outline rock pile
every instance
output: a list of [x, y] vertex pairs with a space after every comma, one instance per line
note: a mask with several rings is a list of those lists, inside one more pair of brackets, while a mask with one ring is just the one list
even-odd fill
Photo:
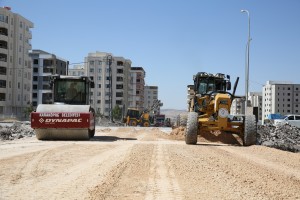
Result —
[[14, 122], [12, 126], [0, 126], [0, 140], [10, 140], [19, 139], [25, 137], [32, 137], [34, 134], [35, 136], [34, 130], [31, 128], [29, 123], [18, 122]]
[[258, 126], [258, 144], [260, 144], [266, 146], [280, 149], [293, 152], [300, 152], [300, 130], [296, 127], [286, 124], [287, 125], [278, 126], [268, 125]]

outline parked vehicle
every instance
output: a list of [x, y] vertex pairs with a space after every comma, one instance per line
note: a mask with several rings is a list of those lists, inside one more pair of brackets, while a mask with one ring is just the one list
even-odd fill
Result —
[[285, 124], [289, 124], [293, 126], [295, 126], [299, 128], [300, 128], [300, 115], [297, 115], [291, 114], [289, 115], [284, 116], [280, 119], [274, 119], [274, 125], [276, 126], [280, 126]]

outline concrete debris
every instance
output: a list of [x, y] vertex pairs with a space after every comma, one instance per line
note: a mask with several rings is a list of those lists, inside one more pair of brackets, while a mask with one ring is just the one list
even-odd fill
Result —
[[[292, 126], [288, 124], [280, 126], [274, 126], [269, 124], [267, 125], [262, 125], [258, 126], [258, 139], [257, 144], [292, 152], [300, 152], [300, 129], [296, 127]], [[0, 140], [10, 140], [19, 139], [25, 137], [30, 137], [35, 136], [34, 130], [30, 127], [30, 123], [20, 122], [15, 122], [10, 126], [4, 125], [0, 126]], [[173, 139], [178, 139], [183, 140], [184, 138], [185, 127], [173, 127], [173, 129], [169, 136], [176, 137]], [[101, 121], [99, 120], [97, 124], [98, 126], [107, 127], [113, 126], [118, 127], [122, 127], [125, 125], [120, 122], [116, 123], [112, 123], [107, 119], [102, 119]]]
[[287, 151], [296, 152], [300, 152], [300, 129], [294, 126], [292, 126], [288, 124], [280, 126], [274, 126], [270, 124], [268, 125], [258, 126], [258, 144], [283, 150]]
[[97, 126], [108, 127], [119, 127], [124, 126], [124, 123], [120, 121], [116, 121], [116, 120], [113, 122], [112, 123], [109, 119], [105, 118], [96, 118], [96, 124]]
[[0, 126], [0, 140], [10, 140], [19, 139], [25, 137], [31, 137], [35, 135], [34, 130], [30, 127], [30, 123], [22, 122], [15, 122], [10, 126]]

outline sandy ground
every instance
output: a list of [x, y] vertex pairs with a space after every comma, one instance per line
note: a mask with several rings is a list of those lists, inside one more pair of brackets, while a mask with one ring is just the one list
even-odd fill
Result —
[[0, 199], [116, 199], [264, 199], [300, 199], [300, 154], [283, 151], [262, 146], [243, 147], [234, 142], [230, 144], [224, 144], [200, 139], [197, 145], [186, 145], [180, 136], [169, 136], [158, 128], [98, 128], [95, 137], [89, 141], [39, 141], [34, 138], [24, 138], [19, 140], [0, 142]]

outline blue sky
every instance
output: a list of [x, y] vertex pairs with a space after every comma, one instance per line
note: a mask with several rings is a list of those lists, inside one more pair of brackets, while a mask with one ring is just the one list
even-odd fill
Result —
[[163, 0], [87, 0], [83, 1], [65, 0], [25, 0], [0, 0], [1, 6], [10, 6], [13, 12], [18, 13], [34, 23], [32, 43], [33, 49], [39, 49], [47, 51], [70, 61], [70, 63], [82, 62], [88, 53], [98, 51], [109, 52], [116, 56], [121, 56], [132, 61], [132, 66], [144, 67], [146, 74], [146, 84], [159, 86], [159, 98], [164, 104], [163, 108], [186, 109], [186, 86], [193, 83], [192, 76], [200, 71], [230, 74], [233, 84], [237, 76], [241, 78], [236, 93], [243, 96], [245, 89], [245, 51], [248, 34], [248, 18], [246, 13], [241, 13], [240, 9], [246, 9], [250, 11], [251, 27], [250, 66], [250, 80], [249, 91], [261, 91], [263, 85], [269, 80], [276, 80], [291, 81], [300, 85], [300, 0]]

